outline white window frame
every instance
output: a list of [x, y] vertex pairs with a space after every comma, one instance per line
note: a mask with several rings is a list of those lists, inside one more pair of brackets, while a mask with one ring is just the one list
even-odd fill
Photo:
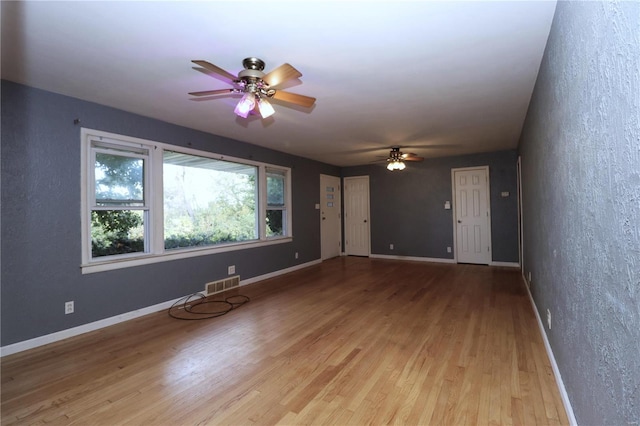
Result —
[[[81, 224], [82, 252], [81, 269], [83, 274], [117, 269], [179, 259], [291, 242], [293, 240], [291, 182], [291, 168], [237, 158], [143, 139], [90, 129], [81, 128]], [[257, 240], [217, 244], [211, 246], [173, 249], [164, 251], [163, 188], [163, 154], [164, 150], [250, 165], [258, 167], [258, 212], [256, 220], [259, 231]], [[148, 211], [145, 223], [145, 252], [133, 253], [95, 258], [91, 257], [91, 213], [95, 205], [95, 161], [92, 141], [130, 148], [132, 158], [140, 148], [149, 150], [145, 170], [145, 207]], [[285, 235], [266, 238], [266, 213], [267, 209], [266, 190], [266, 169], [273, 169], [285, 172], [285, 202], [286, 220]]]
[[[284, 224], [283, 226], [284, 236], [291, 235], [292, 231], [290, 223], [291, 193], [290, 171], [287, 171], [285, 168], [279, 167], [268, 166], [262, 169], [264, 172], [264, 178], [259, 181], [264, 183], [264, 189], [260, 191], [264, 197], [264, 201], [261, 205], [265, 207], [260, 211], [264, 217], [260, 217], [260, 223], [263, 223], [262, 230], [265, 235], [260, 235], [266, 239], [272, 239], [283, 238], [280, 236], [266, 237], [266, 212], [269, 210], [279, 210], [283, 212], [283, 220]], [[274, 208], [269, 206], [267, 199], [267, 176], [270, 171], [280, 172], [284, 172], [284, 177], [285, 185], [284, 190], [285, 194], [284, 199], [285, 203], [283, 207]]]
[[[94, 139], [89, 142], [90, 165], [95, 165], [96, 159], [96, 153], [112, 154], [112, 150], [109, 145], [115, 146], [123, 148], [119, 154], [124, 157], [141, 159], [145, 161], [143, 169], [143, 206], [98, 206], [95, 197], [95, 167], [89, 167], [89, 181], [93, 184], [88, 188], [87, 195], [89, 200], [88, 207], [88, 211], [89, 231], [92, 211], [121, 210], [128, 210], [143, 211], [143, 223], [145, 239], [143, 252], [132, 253], [117, 255], [119, 259], [124, 259], [128, 257], [135, 257], [145, 253], [149, 253], [153, 242], [153, 236], [150, 232], [149, 224], [151, 221], [152, 210], [150, 204], [151, 200], [150, 193], [151, 158], [149, 148], [138, 145], [131, 145], [122, 143], [112, 144], [108, 141], [100, 140], [102, 146], [92, 147]], [[91, 254], [91, 243], [89, 245], [88, 258], [88, 260], [92, 259]], [[147, 153], [140, 153], [140, 148], [144, 149]], [[128, 151], [126, 148], [132, 148]]]

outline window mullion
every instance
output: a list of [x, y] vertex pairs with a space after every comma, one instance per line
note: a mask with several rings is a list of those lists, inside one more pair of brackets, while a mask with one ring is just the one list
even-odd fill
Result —
[[87, 264], [90, 260], [92, 255], [91, 250], [92, 241], [91, 234], [91, 207], [95, 205], [95, 179], [93, 167], [95, 163], [95, 154], [91, 148], [91, 142], [89, 137], [85, 133], [83, 128], [81, 134], [81, 151], [82, 155], [81, 178], [81, 186], [82, 190], [81, 195], [81, 217], [82, 259], [82, 263]]
[[290, 237], [293, 235], [292, 228], [292, 191], [292, 182], [291, 175], [292, 173], [290, 169], [285, 176], [285, 198], [284, 219], [286, 224], [286, 228], [285, 235]]
[[128, 152], [123, 150], [111, 150], [94, 146], [92, 150], [94, 159], [95, 159], [95, 153], [100, 153], [105, 154], [116, 155], [129, 158], [133, 158], [144, 159], [148, 158], [150, 154], [144, 154], [132, 152]]
[[259, 236], [260, 240], [266, 240], [266, 227], [267, 195], [267, 177], [266, 168], [263, 164], [259, 168], [259, 204], [258, 208], [259, 216], [258, 224], [259, 228]]
[[150, 251], [154, 254], [162, 254], [164, 251], [164, 209], [163, 205], [164, 201], [163, 186], [163, 154], [164, 150], [157, 147], [150, 152], [150, 165], [149, 190], [148, 194], [149, 198], [149, 204], [152, 208], [151, 209], [149, 221], [150, 227], [150, 236], [151, 242]]
[[94, 211], [138, 211], [136, 210], [143, 211], [147, 211], [151, 209], [146, 206], [139, 206], [117, 205], [95, 205], [90, 208], [89, 212]]
[[90, 149], [90, 161], [88, 169], [89, 177], [89, 185], [87, 188], [88, 202], [88, 206], [96, 207], [97, 202], [96, 204], [95, 187], [96, 189], [95, 173], [96, 153], [95, 149]]

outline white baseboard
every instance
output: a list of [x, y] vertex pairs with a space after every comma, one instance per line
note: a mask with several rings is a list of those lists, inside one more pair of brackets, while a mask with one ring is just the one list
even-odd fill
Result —
[[558, 367], [549, 342], [544, 326], [543, 322], [540, 316], [536, 305], [524, 275], [522, 277], [533, 309], [535, 314], [544, 343], [546, 351], [550, 360], [552, 368], [558, 387], [569, 422], [570, 426], [576, 426], [578, 425], [567, 393]]
[[[0, 348], [0, 357], [2, 357], [20, 352], [83, 334], [153, 313], [167, 309], [183, 298], [178, 298], [173, 300], [168, 301], [111, 317], [68, 329], [5, 346]], [[322, 260], [316, 260], [256, 277], [250, 278], [246, 280], [241, 280], [241, 286], [250, 284], [310, 266], [320, 263]]]
[[180, 298], [154, 305], [100, 320], [57, 332], [5, 346], [0, 348], [0, 357], [2, 357], [62, 340], [123, 322], [129, 320], [170, 308], [173, 304], [182, 298]]
[[314, 265], [321, 263], [322, 261], [321, 259], [317, 259], [312, 261], [297, 265], [292, 267], [266, 274], [250, 278], [246, 280], [241, 280], [240, 285], [242, 286], [251, 284], [271, 278], [302, 269]]
[[493, 261], [491, 263], [490, 261], [490, 266], [513, 267], [511, 268], [520, 268], [520, 264], [517, 262], [507, 262]]
[[[371, 254], [370, 257], [373, 258], [391, 259], [398, 260], [421, 261], [423, 262], [446, 263], [457, 263], [456, 259], [440, 258], [418, 257], [408, 256], [384, 255], [380, 254]], [[492, 266], [509, 267], [516, 268], [520, 268], [520, 264], [517, 262], [507, 262], [493, 261], [488, 265]]]
[[418, 257], [410, 256], [399, 256], [391, 255], [375, 254], [371, 254], [370, 257], [373, 258], [400, 260], [419, 261], [423, 262], [446, 263], [456, 263], [455, 259], [439, 258]]

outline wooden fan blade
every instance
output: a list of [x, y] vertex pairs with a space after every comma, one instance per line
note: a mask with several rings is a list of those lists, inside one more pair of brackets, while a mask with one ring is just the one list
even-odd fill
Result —
[[284, 91], [276, 91], [272, 98], [286, 102], [292, 103], [306, 107], [310, 107], [316, 102], [316, 98]]
[[192, 62], [200, 66], [217, 74], [229, 83], [233, 84], [237, 77], [223, 69], [215, 65], [203, 60], [192, 60]]
[[419, 162], [424, 160], [424, 157], [420, 157], [415, 154], [412, 153], [402, 154], [402, 160], [405, 161], [410, 161]]
[[299, 71], [289, 64], [285, 63], [266, 74], [262, 79], [265, 82], [272, 88], [286, 81], [297, 78], [301, 77], [302, 75]]
[[187, 93], [192, 96], [208, 96], [221, 94], [232, 93], [234, 92], [234, 89], [228, 88], [230, 89], [222, 89], [206, 91], [192, 92]]
[[227, 77], [224, 77], [208, 69], [196, 66], [195, 65], [192, 69], [223, 82], [227, 84], [231, 84], [235, 86], [237, 86], [237, 80], [235, 81], [229, 81]]

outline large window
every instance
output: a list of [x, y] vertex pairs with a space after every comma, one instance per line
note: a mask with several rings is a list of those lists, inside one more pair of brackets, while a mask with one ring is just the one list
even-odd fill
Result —
[[288, 241], [291, 237], [290, 201], [290, 171], [286, 168], [245, 160], [228, 158], [205, 152], [91, 130], [82, 129], [83, 169], [83, 272], [91, 272], [198, 255]]
[[259, 232], [257, 218], [258, 192], [257, 187], [258, 167], [169, 151], [165, 151], [163, 165], [164, 217], [164, 249], [204, 246], [259, 239]]

